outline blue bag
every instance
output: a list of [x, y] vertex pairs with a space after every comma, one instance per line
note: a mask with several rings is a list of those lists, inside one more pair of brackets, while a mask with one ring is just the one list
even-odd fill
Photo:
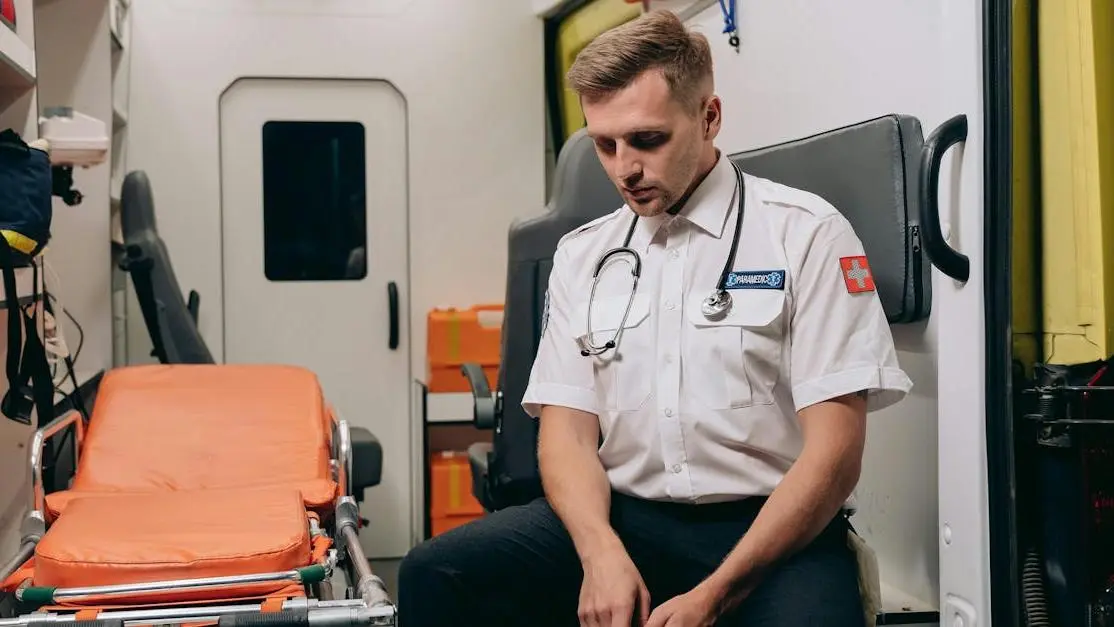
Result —
[[40, 267], [32, 262], [43, 250], [49, 240], [52, 215], [52, 169], [48, 152], [26, 144], [12, 129], [0, 132], [0, 236], [0, 269], [4, 291], [3, 305], [7, 315], [6, 375], [8, 388], [0, 402], [0, 411], [8, 418], [24, 424], [31, 424], [34, 411], [39, 427], [53, 420], [54, 386], [37, 322], [38, 303], [47, 300], [37, 293], [31, 295], [31, 306], [25, 306], [17, 291], [15, 268], [30, 267], [35, 274], [33, 284], [38, 287]]
[[48, 153], [28, 145], [11, 128], [0, 132], [0, 231], [12, 249], [13, 260], [16, 266], [25, 266], [44, 249], [49, 240], [52, 217], [52, 169]]

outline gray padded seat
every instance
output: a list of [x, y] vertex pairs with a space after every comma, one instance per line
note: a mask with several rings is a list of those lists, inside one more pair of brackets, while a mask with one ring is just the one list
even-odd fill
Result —
[[[126, 175], [122, 185], [121, 204], [121, 222], [127, 259], [120, 265], [132, 276], [138, 299], [157, 358], [163, 363], [214, 363], [213, 358], [196, 325], [199, 297], [196, 291], [191, 291], [188, 304], [178, 283], [169, 256], [168, 249], [158, 233], [152, 191], [147, 175], [142, 171], [133, 171]], [[148, 296], [143, 283], [149, 278], [150, 292]]]
[[567, 233], [622, 206], [623, 200], [600, 163], [591, 139], [582, 128], [572, 135], [562, 147], [557, 159], [551, 196], [543, 215], [514, 223], [508, 232], [508, 265], [502, 337], [502, 360], [498, 377], [498, 390], [493, 398], [478, 366], [472, 364], [464, 365], [476, 402], [475, 421], [478, 428], [495, 428], [493, 444], [479, 443], [469, 448], [475, 496], [490, 511], [530, 500], [542, 494], [535, 452], [538, 424], [521, 409], [521, 404], [539, 342], [543, 305], [553, 258], [559, 240]]
[[[148, 331], [155, 349], [153, 353], [163, 364], [211, 364], [215, 362], [197, 326], [199, 296], [191, 290], [188, 303], [183, 297], [170, 260], [168, 250], [157, 230], [152, 188], [144, 171], [132, 171], [123, 180], [121, 203], [121, 220], [127, 258], [119, 265], [131, 276]], [[370, 431], [361, 427], [350, 427], [352, 454], [352, 480], [355, 496], [361, 501], [363, 489], [380, 484], [383, 452], [380, 442]]]

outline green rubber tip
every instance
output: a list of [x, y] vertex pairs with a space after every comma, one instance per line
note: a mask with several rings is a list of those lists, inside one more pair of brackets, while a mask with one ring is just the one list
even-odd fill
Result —
[[27, 587], [22, 590], [21, 595], [21, 600], [28, 603], [32, 603], [41, 605], [53, 603], [56, 589], [52, 587]]
[[300, 579], [303, 584], [314, 584], [319, 583], [325, 580], [328, 573], [323, 565], [315, 565], [303, 568], [297, 570]]

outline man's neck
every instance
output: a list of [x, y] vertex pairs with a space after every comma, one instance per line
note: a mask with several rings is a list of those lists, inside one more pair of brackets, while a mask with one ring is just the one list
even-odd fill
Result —
[[712, 158], [703, 163], [692, 183], [681, 198], [669, 209], [665, 212], [671, 215], [678, 215], [685, 206], [695, 191], [707, 177], [717, 164], [720, 158], [720, 149], [714, 148], [712, 153]]

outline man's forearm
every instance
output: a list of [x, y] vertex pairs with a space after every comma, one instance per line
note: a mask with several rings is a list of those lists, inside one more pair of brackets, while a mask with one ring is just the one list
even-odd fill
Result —
[[[857, 483], [860, 471], [862, 438], [832, 433], [827, 439], [814, 438], [812, 445], [806, 444], [805, 449], [764, 504], [751, 527], [717, 570], [702, 584], [720, 604], [722, 612], [735, 606], [757, 586], [771, 567], [804, 547], [814, 540], [836, 515]], [[834, 423], [845, 416], [820, 415], [815, 417], [816, 422], [830, 419]], [[849, 415], [845, 424], [862, 420]], [[849, 407], [831, 408], [840, 413]]]
[[598, 420], [585, 414], [574, 415], [562, 408], [548, 408], [542, 417], [541, 433], [539, 437], [539, 468], [547, 500], [569, 532], [582, 561], [607, 549], [622, 545], [609, 523], [610, 503], [610, 486], [597, 454], [598, 422], [595, 431], [584, 428], [585, 420]]

